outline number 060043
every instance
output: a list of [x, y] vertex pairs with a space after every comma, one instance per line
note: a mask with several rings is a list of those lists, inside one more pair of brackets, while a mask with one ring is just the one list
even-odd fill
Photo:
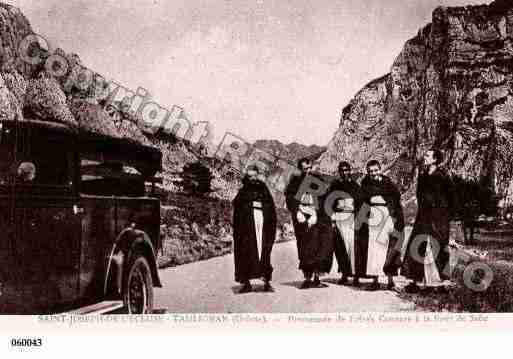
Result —
[[40, 338], [12, 338], [11, 341], [11, 346], [16, 347], [38, 347], [42, 345], [42, 339]]

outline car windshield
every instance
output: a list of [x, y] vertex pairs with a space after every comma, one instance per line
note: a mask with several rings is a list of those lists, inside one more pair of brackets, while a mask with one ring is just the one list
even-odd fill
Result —
[[11, 169], [14, 158], [14, 151], [13, 140], [10, 129], [6, 128], [0, 122], [0, 185], [7, 183], [9, 174], [11, 173]]

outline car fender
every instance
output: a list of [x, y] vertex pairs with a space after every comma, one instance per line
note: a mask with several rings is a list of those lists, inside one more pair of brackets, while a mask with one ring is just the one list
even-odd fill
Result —
[[115, 293], [120, 296], [122, 290], [123, 276], [132, 257], [136, 252], [142, 253], [149, 262], [153, 282], [155, 287], [162, 287], [157, 268], [155, 251], [149, 237], [145, 232], [131, 228], [127, 228], [120, 233], [111, 250], [107, 259], [106, 273], [104, 283], [104, 295]]

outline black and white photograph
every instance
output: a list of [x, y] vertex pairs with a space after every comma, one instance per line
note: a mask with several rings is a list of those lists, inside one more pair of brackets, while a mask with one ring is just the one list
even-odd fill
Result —
[[[97, 0], [0, 0], [0, 137], [0, 319], [20, 316], [46, 329], [63, 318], [79, 326], [94, 317], [98, 323], [126, 318], [145, 318], [182, 323], [237, 321], [268, 326], [301, 327], [325, 320], [338, 328], [365, 325], [452, 325], [454, 321], [487, 322], [495, 315], [513, 313], [513, 0], [235, 0], [231, 1]], [[42, 345], [35, 337], [11, 336], [10, 348]]]

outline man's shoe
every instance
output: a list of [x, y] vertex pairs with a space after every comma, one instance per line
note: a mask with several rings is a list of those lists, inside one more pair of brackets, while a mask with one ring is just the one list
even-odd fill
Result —
[[435, 293], [440, 294], [448, 294], [449, 292], [449, 288], [443, 285], [441, 286], [439, 286], [435, 288]]
[[300, 289], [307, 289], [312, 288], [312, 281], [310, 280], [304, 280], [300, 287]]
[[342, 276], [337, 282], [338, 285], [346, 285], [348, 281], [346, 276]]
[[420, 290], [419, 286], [415, 283], [410, 283], [404, 287], [404, 291], [407, 293], [412, 294], [419, 293], [420, 291]]
[[315, 278], [312, 283], [312, 287], [317, 288], [326, 288], [329, 286], [326, 284], [321, 282], [319, 278]]
[[240, 289], [239, 294], [247, 293], [252, 292], [252, 288], [251, 284], [244, 284], [242, 288]]

